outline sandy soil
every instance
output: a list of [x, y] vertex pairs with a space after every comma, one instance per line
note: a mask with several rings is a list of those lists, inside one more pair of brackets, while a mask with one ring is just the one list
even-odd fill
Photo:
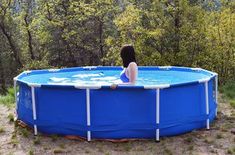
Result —
[[146, 140], [132, 141], [120, 143], [116, 143], [103, 141], [96, 141], [88, 142], [80, 140], [69, 140], [64, 137], [54, 136], [49, 136], [41, 135], [34, 137], [32, 131], [16, 125], [13, 120], [13, 109], [10, 109], [0, 104], [0, 155], [27, 155], [25, 154], [34, 155], [32, 154], [41, 155], [49, 155], [58, 154], [62, 155], [93, 154], [103, 154], [107, 155], [112, 154], [116, 155], [123, 154], [129, 154], [133, 155], [144, 154], [168, 154], [166, 155], [177, 154], [181, 155], [184, 154], [199, 154], [203, 155], [214, 154], [235, 154], [235, 109], [231, 108], [224, 98], [220, 94], [219, 101], [219, 107], [218, 118], [211, 125], [211, 129], [209, 130], [202, 129], [178, 136], [172, 137], [162, 137], [160, 142], [158, 144], [153, 140]]

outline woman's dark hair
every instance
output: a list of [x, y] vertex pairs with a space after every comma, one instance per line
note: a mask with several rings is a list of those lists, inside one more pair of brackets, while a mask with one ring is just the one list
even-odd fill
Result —
[[122, 47], [121, 52], [120, 54], [123, 61], [123, 65], [124, 67], [128, 67], [129, 63], [134, 62], [136, 62], [135, 53], [134, 47], [131, 45], [126, 45]]

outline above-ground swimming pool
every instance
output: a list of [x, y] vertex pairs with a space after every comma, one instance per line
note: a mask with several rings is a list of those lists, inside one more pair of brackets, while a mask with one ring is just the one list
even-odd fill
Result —
[[142, 138], [147, 139], [156, 138], [158, 141], [160, 136], [166, 136], [177, 135], [201, 128], [205, 128], [209, 129], [209, 123], [215, 118], [217, 111], [217, 89], [218, 77], [216, 73], [198, 68], [193, 68], [164, 66], [165, 67], [139, 67], [139, 73], [136, 85], [121, 85], [114, 89], [109, 88], [111, 84], [120, 82], [119, 77], [122, 67], [82, 67], [63, 69], [58, 69], [27, 71], [22, 73], [14, 79], [16, 95], [16, 106], [17, 118], [33, 128], [36, 136], [38, 131], [48, 134], [71, 135], [85, 137], [89, 141], [92, 139], [105, 139]]

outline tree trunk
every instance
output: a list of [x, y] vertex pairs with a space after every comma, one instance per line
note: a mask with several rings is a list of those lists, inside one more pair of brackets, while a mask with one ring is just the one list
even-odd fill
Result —
[[23, 67], [23, 65], [20, 59], [19, 52], [17, 49], [15, 44], [13, 40], [11, 35], [8, 33], [7, 32], [5, 28], [4, 23], [0, 23], [0, 28], [5, 36], [6, 36], [8, 42], [11, 49], [13, 53], [13, 56], [15, 60], [16, 61], [19, 68]]
[[180, 6], [179, 5], [179, 0], [176, 0], [175, 3], [176, 10], [174, 22], [175, 30], [175, 44], [176, 42], [175, 46], [176, 44], [175, 49], [175, 53], [181, 52], [180, 51], [180, 24], [179, 9]]
[[35, 56], [33, 52], [32, 39], [32, 35], [29, 29], [29, 24], [27, 20], [28, 16], [28, 12], [27, 12], [24, 18], [25, 23], [27, 31], [28, 39], [28, 49], [32, 60], [35, 60]]
[[[100, 54], [101, 54], [100, 57], [103, 58], [104, 57], [103, 42], [103, 23], [102, 19], [100, 20], [99, 21], [99, 40]], [[102, 60], [102, 65], [104, 65], [104, 63]]]

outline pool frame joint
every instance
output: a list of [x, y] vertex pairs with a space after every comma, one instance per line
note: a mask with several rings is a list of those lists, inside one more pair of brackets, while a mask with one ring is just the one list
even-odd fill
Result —
[[48, 69], [48, 72], [56, 72], [60, 71], [60, 69]]
[[85, 69], [83, 70], [93, 70], [97, 69], [97, 66], [86, 66], [81, 68]]
[[37, 87], [41, 87], [41, 84], [33, 83], [28, 83], [29, 88], [30, 87], [35, 87], [33, 88]]
[[204, 83], [210, 81], [211, 78], [204, 78], [197, 81], [200, 83]]

